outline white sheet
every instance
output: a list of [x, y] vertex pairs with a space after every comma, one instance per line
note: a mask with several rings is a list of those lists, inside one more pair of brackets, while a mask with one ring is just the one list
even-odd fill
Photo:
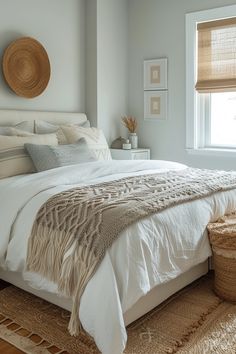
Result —
[[[126, 341], [126, 332], [122, 314], [130, 308], [139, 298], [150, 290], [156, 285], [174, 278], [183, 272], [204, 261], [211, 253], [205, 229], [208, 222], [236, 208], [236, 191], [232, 190], [200, 200], [173, 207], [143, 220], [126, 229], [114, 243], [106, 255], [98, 270], [87, 286], [82, 297], [79, 315], [83, 326], [94, 338], [99, 349], [105, 354], [121, 354], [124, 349]], [[30, 282], [31, 286], [57, 293], [57, 286], [33, 274], [24, 272], [27, 242], [35, 215], [42, 204], [51, 196], [58, 192], [71, 188], [75, 185], [83, 185], [116, 179], [130, 175], [146, 173], [161, 172], [167, 169], [182, 169], [184, 165], [160, 161], [101, 161], [86, 164], [64, 167], [36, 174], [11, 178], [0, 181], [0, 223], [1, 227], [0, 250], [0, 258], [1, 266], [13, 271], [22, 271], [24, 278]]]

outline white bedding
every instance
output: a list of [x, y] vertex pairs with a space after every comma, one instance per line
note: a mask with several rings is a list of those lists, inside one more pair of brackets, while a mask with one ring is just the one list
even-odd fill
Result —
[[[128, 310], [138, 299], [158, 284], [166, 282], [205, 260], [211, 255], [211, 251], [205, 230], [208, 222], [236, 208], [236, 190], [232, 190], [203, 199], [176, 206], [138, 222], [125, 230], [111, 247], [93, 278], [89, 282], [82, 297], [79, 314], [83, 326], [94, 338], [98, 347], [103, 354], [121, 354], [125, 348], [126, 340], [126, 331], [122, 314]], [[64, 167], [35, 174], [9, 178], [0, 181], [0, 266], [10, 271], [21, 271], [24, 277], [35, 288], [57, 293], [57, 286], [34, 274], [24, 271], [27, 247], [27, 242], [35, 215], [42, 204], [51, 196], [63, 190], [71, 188], [75, 185], [83, 185], [102, 182], [138, 174], [160, 172], [170, 169], [183, 169], [186, 165], [162, 161], [117, 161], [101, 161]]]

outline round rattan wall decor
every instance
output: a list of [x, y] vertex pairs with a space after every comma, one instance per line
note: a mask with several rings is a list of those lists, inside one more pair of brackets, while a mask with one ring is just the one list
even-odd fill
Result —
[[12, 42], [6, 49], [3, 56], [2, 66], [4, 78], [11, 89], [19, 96], [27, 98], [32, 98], [40, 95], [47, 87], [50, 77], [50, 62], [46, 51], [42, 45], [35, 39], [28, 37], [23, 37]]

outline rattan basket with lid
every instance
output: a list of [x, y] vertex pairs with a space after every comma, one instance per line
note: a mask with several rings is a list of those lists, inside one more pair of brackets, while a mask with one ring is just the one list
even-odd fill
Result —
[[215, 284], [214, 282], [215, 291], [218, 295], [224, 299], [232, 302], [236, 302], [236, 214], [232, 214], [222, 218], [216, 222], [208, 224], [209, 237], [212, 247], [214, 263], [215, 273]]

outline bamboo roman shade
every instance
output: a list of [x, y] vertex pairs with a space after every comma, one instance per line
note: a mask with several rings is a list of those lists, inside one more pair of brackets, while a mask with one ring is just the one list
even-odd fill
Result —
[[196, 86], [196, 90], [199, 92], [213, 92], [236, 91], [236, 17], [232, 18], [208, 22], [199, 23], [197, 27], [198, 33], [198, 74]]

